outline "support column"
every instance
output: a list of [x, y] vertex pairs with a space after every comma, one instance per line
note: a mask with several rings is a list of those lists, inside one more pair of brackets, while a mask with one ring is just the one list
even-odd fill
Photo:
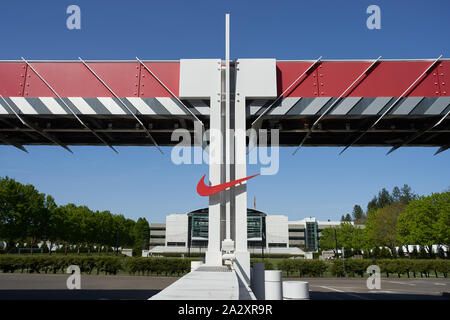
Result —
[[[209, 157], [209, 179], [211, 185], [217, 185], [224, 182], [224, 166], [222, 161], [223, 157], [223, 134], [216, 134], [224, 132], [222, 114], [222, 95], [220, 91], [217, 96], [211, 97], [210, 104], [210, 134]], [[221, 244], [224, 225], [221, 223], [224, 215], [223, 198], [222, 192], [209, 196], [208, 249], [205, 258], [205, 265], [211, 265], [218, 266], [222, 265], [222, 261]], [[221, 62], [218, 62], [218, 69], [221, 70]]]
[[[236, 269], [240, 274], [242, 279], [247, 282], [247, 285], [250, 285], [250, 253], [248, 252], [247, 237], [247, 187], [246, 182], [234, 187], [235, 211], [235, 219], [234, 223], [235, 229], [235, 241]], [[234, 154], [235, 160], [234, 173], [235, 171], [235, 179], [245, 178], [247, 176], [246, 149], [246, 110], [245, 97], [240, 97], [239, 92], [236, 92], [234, 121], [235, 125], [235, 150]]]
[[[238, 179], [247, 177], [246, 126], [247, 115], [246, 98], [275, 98], [277, 93], [276, 90], [276, 66], [275, 59], [238, 59], [235, 64], [235, 97], [234, 114], [235, 144], [234, 148], [235, 166], [234, 171], [235, 175], [234, 179]], [[240, 272], [241, 278], [250, 286], [250, 254], [248, 250], [247, 239], [247, 185], [245, 181], [244, 183], [234, 187], [235, 213], [235, 219], [234, 224], [235, 228], [236, 258], [236, 270]]]
[[[222, 135], [217, 135], [223, 130], [223, 126], [221, 112], [222, 97], [221, 92], [221, 59], [180, 59], [180, 99], [210, 99], [210, 126], [209, 165], [209, 181], [211, 185], [217, 185], [223, 183], [224, 178], [222, 165], [223, 147]], [[205, 264], [209, 265], [218, 266], [222, 265], [221, 242], [221, 215], [223, 210], [221, 204], [221, 194], [217, 193], [209, 196], [209, 215], [208, 238], [208, 248], [206, 254]], [[200, 140], [198, 147], [204, 143]]]

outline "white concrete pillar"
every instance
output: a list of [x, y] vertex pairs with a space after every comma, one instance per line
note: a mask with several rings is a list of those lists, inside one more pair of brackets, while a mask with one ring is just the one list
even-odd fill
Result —
[[[222, 100], [221, 91], [221, 59], [180, 59], [180, 99], [210, 99], [210, 129], [217, 131], [222, 131], [221, 110], [221, 104]], [[218, 266], [222, 265], [220, 248], [221, 246], [221, 227], [220, 223], [221, 213], [220, 194], [214, 194], [209, 197], [209, 206], [208, 249], [206, 253], [205, 264]], [[221, 172], [222, 172], [221, 163], [223, 143], [222, 139], [213, 139], [217, 136], [212, 134], [212, 140], [210, 144], [209, 157], [209, 182], [214, 185], [223, 183]]]
[[282, 300], [283, 294], [282, 289], [282, 271], [278, 270], [266, 270], [265, 273], [265, 300]]
[[[235, 107], [234, 114], [235, 143], [234, 147], [235, 167], [234, 171], [235, 175], [234, 179], [238, 179], [247, 177], [247, 173], [246, 126], [247, 113], [246, 98], [272, 98], [276, 97], [277, 90], [276, 83], [276, 63], [275, 59], [238, 59], [236, 63]], [[247, 185], [245, 181], [241, 184], [234, 187], [235, 211], [234, 221], [236, 250], [237, 271], [241, 273], [243, 279], [250, 285], [250, 255], [247, 244]]]
[[309, 283], [304, 281], [284, 281], [283, 284], [283, 300], [309, 300]]
[[[235, 235], [236, 256], [238, 271], [242, 274], [242, 278], [250, 286], [250, 253], [248, 252], [247, 239], [247, 187], [246, 182], [244, 182], [234, 187], [235, 207], [234, 225], [235, 229], [234, 235]], [[235, 141], [234, 145], [235, 169], [235, 175], [234, 179], [239, 179], [247, 177], [246, 148], [246, 110], [245, 97], [241, 97], [237, 91], [236, 95], [235, 106], [235, 117], [234, 121], [235, 125]]]
[[[209, 196], [209, 211], [208, 234], [208, 249], [206, 253], [206, 264], [218, 266], [222, 265], [221, 244], [221, 193], [217, 193]], [[222, 178], [222, 174], [223, 166], [218, 159], [222, 159], [223, 140], [212, 134], [211, 135], [212, 140], [210, 142], [209, 157], [210, 161], [209, 168], [209, 178], [211, 185], [217, 185], [223, 183]], [[218, 130], [215, 132], [222, 132], [221, 99], [219, 95], [211, 98], [210, 129], [213, 130]]]

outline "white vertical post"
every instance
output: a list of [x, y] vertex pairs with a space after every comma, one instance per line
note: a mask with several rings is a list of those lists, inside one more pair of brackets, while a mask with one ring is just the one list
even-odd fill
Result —
[[[229, 14], [226, 14], [225, 25], [226, 25], [225, 38], [225, 179], [227, 183], [231, 180], [231, 139], [233, 138], [230, 134], [231, 117], [230, 108], [230, 27]], [[225, 209], [226, 211], [226, 234], [225, 238], [230, 240], [231, 210], [231, 190], [229, 189], [225, 191], [226, 195]]]
[[[235, 133], [234, 146], [234, 154], [235, 164], [234, 171], [235, 175], [233, 179], [245, 178], [247, 176], [246, 149], [246, 122], [247, 116], [246, 97], [257, 98], [276, 98], [277, 93], [276, 70], [276, 63], [275, 59], [241, 59], [236, 61], [236, 81], [234, 115], [234, 129]], [[250, 255], [247, 245], [247, 189], [246, 182], [245, 182], [234, 187], [235, 213], [234, 225], [235, 231], [235, 248], [236, 264], [240, 270], [243, 278], [249, 285], [250, 271]]]
[[[211, 131], [210, 140], [209, 165], [209, 178], [211, 185], [217, 185], [223, 183], [221, 180], [221, 174], [222, 166], [221, 161], [217, 161], [218, 159], [222, 159], [223, 145], [222, 139], [212, 134], [213, 131], [222, 132], [221, 100], [221, 94], [219, 90], [215, 96], [211, 96], [210, 101], [210, 127]], [[209, 196], [209, 212], [208, 235], [208, 250], [205, 257], [205, 265], [211, 265], [218, 266], [222, 265], [221, 242], [221, 225], [220, 221], [221, 217], [221, 197], [220, 192]], [[221, 61], [219, 60], [216, 67], [221, 70]]]
[[[250, 253], [248, 252], [247, 239], [247, 189], [246, 182], [244, 182], [234, 188], [235, 206], [235, 253], [238, 267], [243, 279], [250, 285]], [[235, 108], [234, 120], [235, 126], [234, 156], [235, 164], [235, 175], [234, 179], [246, 178], [246, 102], [245, 96], [240, 96], [240, 93], [236, 87]], [[239, 74], [238, 66], [236, 66], [237, 72]]]

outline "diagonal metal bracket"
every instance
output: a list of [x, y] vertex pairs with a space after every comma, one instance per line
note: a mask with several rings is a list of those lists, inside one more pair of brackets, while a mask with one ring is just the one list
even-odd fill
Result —
[[61, 97], [53, 88], [33, 67], [27, 60], [22, 57], [22, 59], [35, 73], [43, 82], [58, 98], [70, 111], [75, 118], [87, 129], [92, 133], [102, 142], [109, 147], [116, 153], [118, 153], [118, 151], [111, 145], [102, 138], [93, 130], [84, 123], [76, 114], [72, 109]]
[[[295, 80], [276, 98], [274, 102], [267, 107], [257, 118], [252, 124], [251, 127], [253, 128], [258, 121], [279, 101], [284, 95], [287, 92], [303, 77], [310, 72], [310, 70], [316, 66], [321, 61], [322, 57], [321, 55], [320, 57], [311, 64], [299, 77]], [[304, 79], [300, 82], [301, 83]]]
[[411, 89], [415, 87], [418, 82], [422, 79], [425, 74], [429, 72], [439, 61], [441, 59], [442, 55], [441, 55], [436, 59], [434, 60], [418, 78], [400, 95], [390, 107], [386, 109], [384, 113], [372, 124], [369, 128], [364, 131], [355, 139], [342, 150], [339, 154], [340, 155], [357, 142], [371, 129], [377, 125], [379, 121], [381, 121], [384, 116], [395, 106], [397, 105], [399, 101], [403, 98], [409, 93]]
[[354, 86], [361, 78], [375, 67], [382, 57], [380, 56], [375, 60], [373, 61], [371, 65], [367, 68], [349, 85], [333, 103], [325, 110], [313, 124], [311, 128], [304, 137], [299, 145], [293, 153], [293, 155], [295, 155], [297, 151], [301, 148], [304, 143], [309, 137], [320, 121], [324, 116], [328, 114], [328, 113]]
[[106, 83], [106, 82], [102, 80], [92, 68], [88, 66], [88, 65], [80, 56], [79, 59], [94, 76], [111, 92], [114, 96], [130, 113], [137, 121], [145, 131], [148, 138], [150, 138], [159, 151], [163, 154], [162, 150], [156, 142], [155, 140], [141, 120], [133, 113], [131, 109], [127, 106], [123, 102], [116, 94]]
[[15, 111], [7, 101], [1, 94], [0, 97], [5, 103], [8, 107], [15, 115], [21, 122], [23, 124], [29, 128], [35, 131], [49, 140], [65, 149], [71, 153], [73, 153], [71, 149], [66, 145], [62, 143], [56, 138], [52, 135], [43, 131], [39, 128], [38, 127], [31, 124], [26, 121], [18, 114]]
[[163, 81], [158, 78], [143, 62], [137, 56], [136, 59], [140, 64], [140, 65], [144, 67], [144, 69], [148, 71], [154, 78], [156, 80], [166, 89], [189, 114], [191, 114], [194, 119], [200, 123], [201, 123], [202, 127], [204, 127], [204, 125], [202, 121], [182, 102], [163, 82]]
[[436, 155], [450, 148], [450, 145], [444, 145], [446, 146], [441, 146], [435, 153], [434, 155]]
[[311, 71], [321, 60], [323, 56], [321, 56], [313, 62], [306, 70], [287, 87], [269, 106], [258, 116], [256, 120], [254, 120], [251, 126], [249, 146], [247, 152], [247, 154], [251, 152], [256, 146], [257, 136], [257, 132], [261, 127], [261, 122], [265, 114], [272, 109], [272, 108], [284, 95], [287, 92], [301, 79], [302, 79], [299, 83], [303, 82], [303, 77]]
[[386, 155], [388, 155], [399, 148], [408, 144], [417, 138], [428, 132], [442, 123], [450, 114], [450, 109], [446, 114], [439, 119], [435, 124], [415, 134], [406, 140], [402, 143], [392, 147], [387, 153]]
[[27, 153], [29, 153], [25, 148], [23, 145], [13, 141], [6, 137], [2, 134], [0, 134], [0, 141], [4, 142], [4, 143], [15, 147]]

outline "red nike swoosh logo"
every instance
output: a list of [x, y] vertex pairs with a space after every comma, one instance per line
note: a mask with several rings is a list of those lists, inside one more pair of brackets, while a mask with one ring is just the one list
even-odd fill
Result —
[[260, 174], [256, 174], [251, 176], [244, 178], [239, 179], [221, 184], [214, 186], [207, 186], [204, 181], [204, 179], [206, 175], [203, 176], [198, 183], [197, 187], [197, 191], [200, 196], [208, 196], [216, 193], [247, 180], [259, 175]]

